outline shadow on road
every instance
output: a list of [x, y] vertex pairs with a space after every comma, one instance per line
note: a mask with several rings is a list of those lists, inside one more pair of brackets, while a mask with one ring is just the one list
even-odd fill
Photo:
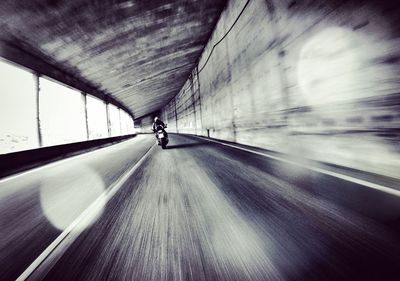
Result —
[[208, 144], [204, 143], [196, 142], [198, 143], [191, 143], [179, 144], [167, 146], [167, 149], [176, 149], [187, 148], [199, 146], [206, 145]]

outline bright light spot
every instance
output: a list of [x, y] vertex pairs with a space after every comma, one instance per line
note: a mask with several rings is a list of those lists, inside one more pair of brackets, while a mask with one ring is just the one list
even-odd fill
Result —
[[86, 135], [85, 112], [82, 96], [80, 92], [48, 79], [40, 77], [40, 113], [43, 142], [44, 146], [60, 144], [86, 140]]
[[[41, 206], [44, 213], [48, 220], [58, 229], [63, 230], [66, 228], [80, 215], [103, 193], [105, 188], [102, 180], [95, 172], [88, 168], [84, 167], [72, 167], [68, 169], [64, 168], [56, 167], [52, 171], [48, 172], [49, 176], [45, 177], [42, 181], [40, 191]], [[85, 217], [84, 222], [78, 225], [79, 230], [86, 228], [90, 225], [102, 214], [105, 203], [105, 199], [100, 199], [102, 200], [96, 209]]]
[[360, 70], [364, 67], [368, 57], [369, 50], [365, 39], [359, 34], [351, 30], [337, 27], [331, 27], [318, 33], [309, 40], [301, 50], [298, 65], [298, 82], [303, 95], [309, 105], [323, 104], [353, 99], [365, 95], [365, 86], [364, 82], [368, 79]]
[[0, 110], [0, 154], [30, 149], [38, 147], [38, 141], [36, 117], [36, 99], [35, 82], [33, 74], [14, 65], [0, 59], [0, 91], [1, 95]]
[[121, 133], [120, 114], [119, 108], [111, 104], [109, 104], [109, 112], [111, 127], [111, 136], [119, 136]]
[[108, 137], [107, 118], [106, 107], [105, 102], [101, 100], [91, 96], [87, 94], [87, 109], [88, 115], [89, 139], [95, 139]]

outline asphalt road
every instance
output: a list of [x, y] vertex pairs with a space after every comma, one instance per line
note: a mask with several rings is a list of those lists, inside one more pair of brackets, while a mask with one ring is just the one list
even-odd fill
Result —
[[45, 271], [44, 280], [319, 280], [400, 280], [400, 233], [386, 223], [370, 218], [335, 203], [316, 193], [316, 185], [329, 189], [341, 188], [332, 178], [320, 176], [317, 182], [304, 182], [299, 175], [298, 184], [284, 174], [300, 174], [299, 170], [281, 167], [264, 157], [207, 141], [200, 138], [171, 134], [169, 148], [164, 150], [154, 145], [154, 136], [142, 135], [129, 141], [47, 168], [0, 183], [0, 280], [15, 280], [53, 240], [100, 194], [136, 163], [149, 150], [146, 156], [117, 192], [92, 218]]

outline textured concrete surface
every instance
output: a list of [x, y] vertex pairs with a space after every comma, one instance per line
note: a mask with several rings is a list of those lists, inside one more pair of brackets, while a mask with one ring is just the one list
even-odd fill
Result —
[[261, 0], [243, 1], [229, 1], [196, 68], [179, 93], [162, 111], [163, 118], [170, 124], [177, 124], [178, 128], [171, 126], [171, 130], [202, 135], [288, 153], [301, 158], [308, 158], [398, 178], [400, 167], [399, 133], [400, 123], [400, 108], [399, 81], [400, 68], [399, 21], [400, 5], [395, 1], [366, 0], [362, 1], [323, 1]]
[[[400, 276], [400, 253], [398, 232], [387, 222], [370, 219], [319, 196], [317, 190], [325, 189], [340, 190], [341, 184], [323, 175], [312, 183], [305, 184], [306, 172], [297, 169], [297, 182], [290, 183], [285, 175], [291, 169], [287, 166], [281, 166], [267, 158], [193, 137], [172, 135], [168, 150], [154, 146], [144, 161], [109, 202], [105, 204], [94, 221], [87, 225], [46, 276], [45, 280], [233, 280], [241, 281], [250, 280], [352, 280], [398, 280]], [[68, 224], [96, 195], [96, 187], [106, 188], [137, 161], [154, 142], [153, 136], [144, 135], [95, 153], [85, 158], [25, 176], [0, 184], [1, 215], [0, 274], [2, 280], [13, 280]]]
[[[0, 42], [11, 44], [26, 53], [34, 56], [32, 58], [23, 53], [7, 49], [0, 44], [0, 54], [9, 54], [11, 58], [26, 64], [40, 73], [61, 79], [90, 93], [96, 90], [110, 95], [129, 109], [137, 118], [162, 107], [177, 93], [195, 64], [205, 45], [225, 4], [225, 0], [169, 1], [143, 1], [139, 0], [125, 1], [49, 1], [33, 0], [19, 1], [7, 0], [0, 3]], [[84, 87], [85, 81], [94, 87]], [[73, 78], [79, 79], [81, 83], [75, 82]], [[65, 79], [66, 72], [71, 78]]]

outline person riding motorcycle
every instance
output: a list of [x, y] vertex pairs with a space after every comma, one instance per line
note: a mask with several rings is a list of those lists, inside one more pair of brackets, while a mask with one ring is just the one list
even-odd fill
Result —
[[[163, 129], [167, 128], [166, 127], [165, 123], [157, 117], [155, 117], [154, 120], [152, 127], [153, 132], [155, 133], [157, 132], [157, 126], [162, 126]], [[168, 135], [166, 131], [164, 130], [166, 138], [168, 138]], [[157, 138], [157, 134], [156, 133], [156, 138]]]

